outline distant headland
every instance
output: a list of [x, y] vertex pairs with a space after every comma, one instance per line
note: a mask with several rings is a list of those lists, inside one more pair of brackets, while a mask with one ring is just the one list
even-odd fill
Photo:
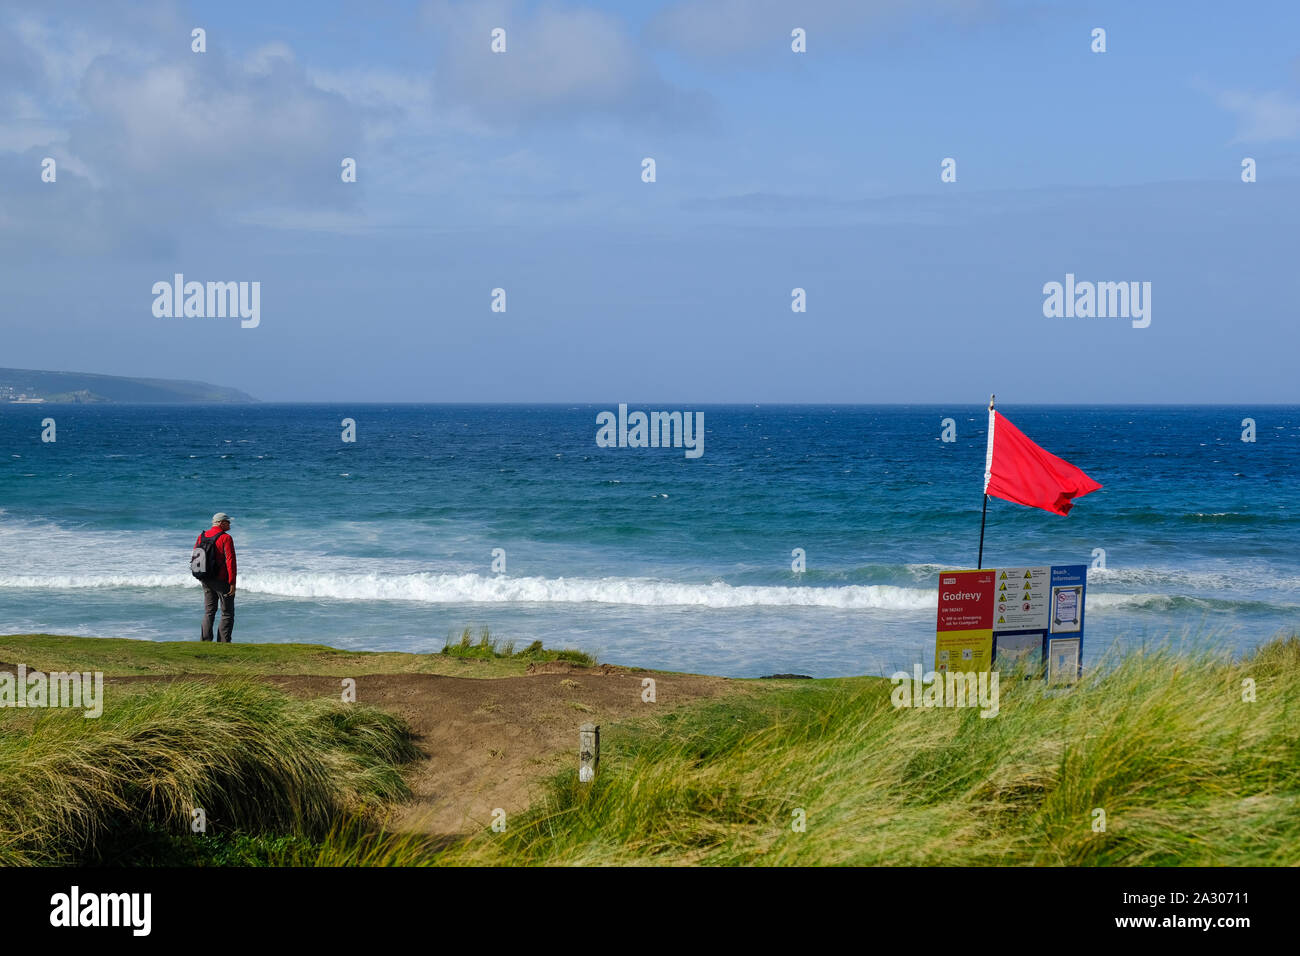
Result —
[[236, 389], [194, 381], [124, 377], [91, 373], [48, 371], [0, 368], [0, 403], [28, 404], [33, 403], [252, 403], [258, 400]]

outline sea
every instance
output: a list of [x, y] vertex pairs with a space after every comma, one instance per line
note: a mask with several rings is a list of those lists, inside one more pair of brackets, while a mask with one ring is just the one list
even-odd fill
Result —
[[[308, 642], [362, 650], [437, 651], [468, 628], [501, 641], [581, 649], [611, 663], [732, 676], [886, 674], [933, 662], [939, 572], [977, 566], [987, 417], [984, 406], [629, 405], [629, 410], [703, 412], [704, 449], [600, 447], [597, 420], [611, 405], [250, 404], [246, 405], [0, 405], [0, 631], [197, 641], [203, 597], [187, 566], [195, 538], [218, 510], [231, 514], [239, 567], [235, 633], [236, 642]], [[1169, 644], [1239, 653], [1300, 628], [1300, 406], [1009, 406], [998, 408], [1033, 441], [1078, 466], [1103, 485], [1064, 516], [989, 498], [983, 566], [1088, 565], [1083, 661], [1086, 669], [1118, 646]]]

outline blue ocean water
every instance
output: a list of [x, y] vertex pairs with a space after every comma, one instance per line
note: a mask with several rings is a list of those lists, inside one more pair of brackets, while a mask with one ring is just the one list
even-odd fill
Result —
[[[790, 671], [821, 676], [886, 672], [932, 660], [938, 570], [976, 565], [987, 415], [983, 406], [704, 406], [704, 454], [692, 460], [681, 449], [597, 448], [596, 414], [617, 406], [259, 405], [241, 406], [0, 405], [0, 633], [39, 632], [197, 640], [201, 594], [186, 567], [193, 539], [217, 510], [231, 513], [240, 569], [235, 641], [315, 642], [360, 649], [436, 650], [463, 627], [489, 627], [500, 639], [582, 648], [616, 663], [740, 676]], [[1223, 407], [1007, 406], [1000, 409], [1033, 440], [1079, 466], [1104, 485], [1063, 517], [990, 498], [984, 566], [1083, 563], [1106, 561], [1089, 575], [1085, 664], [1116, 642], [1190, 640], [1242, 649], [1300, 628], [1300, 406]], [[343, 418], [356, 419], [356, 443], [341, 441]], [[955, 419], [957, 441], [941, 442], [942, 419]], [[45, 417], [56, 419], [56, 442], [40, 441]], [[807, 572], [792, 572], [793, 549], [805, 550]], [[1240, 440], [1246, 417], [1256, 420], [1257, 441]], [[493, 549], [504, 550], [505, 573], [492, 572]], [[631, 405], [632, 409], [673, 411], [681, 406]]]

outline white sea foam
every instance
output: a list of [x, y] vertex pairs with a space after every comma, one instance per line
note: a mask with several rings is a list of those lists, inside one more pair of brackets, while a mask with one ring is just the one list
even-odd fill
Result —
[[[640, 578], [587, 578], [499, 577], [471, 574], [454, 574], [248, 573], [240, 573], [240, 593], [303, 600], [410, 602], [434, 605], [489, 604], [593, 604], [638, 607], [691, 607], [715, 609], [762, 607], [798, 607], [935, 613], [937, 591], [886, 585], [823, 587], [735, 586], [720, 582], [706, 584], [663, 581]], [[43, 590], [198, 588], [198, 582], [181, 574], [80, 574], [26, 575], [0, 574], [0, 588]], [[1132, 609], [1160, 610], [1178, 606], [1202, 605], [1208, 609], [1232, 599], [1210, 600], [1178, 594], [1090, 592], [1086, 600], [1092, 612]], [[1278, 607], [1294, 608], [1300, 606], [1285, 602]]]
[[1087, 609], [1092, 611], [1126, 608], [1137, 608], [1158, 609], [1170, 607], [1176, 600], [1189, 601], [1194, 599], [1166, 594], [1146, 593], [1127, 594], [1098, 592], [1090, 587], [1085, 599]]
[[[935, 607], [936, 591], [881, 585], [822, 588], [679, 583], [636, 578], [584, 578], [498, 577], [470, 574], [240, 573], [240, 592], [292, 598], [355, 601], [407, 601], [434, 604], [553, 604], [557, 603], [732, 608], [764, 606], [819, 607], [846, 609], [931, 610]], [[180, 574], [82, 574], [26, 575], [0, 574], [0, 587], [69, 590], [86, 589], [198, 587], [197, 582]]]
[[[941, 564], [910, 564], [884, 573], [900, 582], [830, 586], [741, 585], [650, 577], [540, 576], [492, 576], [466, 572], [464, 563], [448, 556], [439, 560], [322, 553], [314, 548], [312, 533], [281, 532], [274, 548], [265, 539], [241, 554], [240, 590], [244, 593], [305, 600], [398, 601], [434, 604], [593, 604], [652, 607], [746, 608], [751, 607], [808, 607], [934, 613], [937, 601], [935, 585]], [[193, 532], [115, 532], [66, 526], [45, 520], [13, 519], [0, 508], [0, 588], [66, 590], [128, 588], [175, 589], [199, 586], [185, 571]], [[1300, 578], [1263, 566], [1235, 566], [1225, 570], [1119, 566], [1089, 571], [1088, 608], [1098, 612], [1126, 609], [1158, 610], [1177, 605], [1247, 601], [1294, 609]], [[344, 522], [338, 526], [348, 542], [369, 548], [381, 539], [380, 529]]]

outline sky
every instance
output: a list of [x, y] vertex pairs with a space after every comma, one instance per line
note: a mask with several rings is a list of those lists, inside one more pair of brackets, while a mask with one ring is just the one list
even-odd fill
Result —
[[[1009, 403], [1290, 403], [1300, 400], [1296, 225], [1300, 215], [1300, 4], [1006, 0], [673, 0], [608, 3], [417, 0], [406, 2], [0, 2], [0, 366], [193, 379], [239, 388], [265, 401], [708, 403], [982, 403], [990, 392]], [[155, 286], [180, 272], [188, 282], [259, 282], [260, 310], [255, 328], [235, 317], [157, 316]], [[1045, 316], [1046, 284], [1121, 281], [1149, 289], [1150, 318]]]

